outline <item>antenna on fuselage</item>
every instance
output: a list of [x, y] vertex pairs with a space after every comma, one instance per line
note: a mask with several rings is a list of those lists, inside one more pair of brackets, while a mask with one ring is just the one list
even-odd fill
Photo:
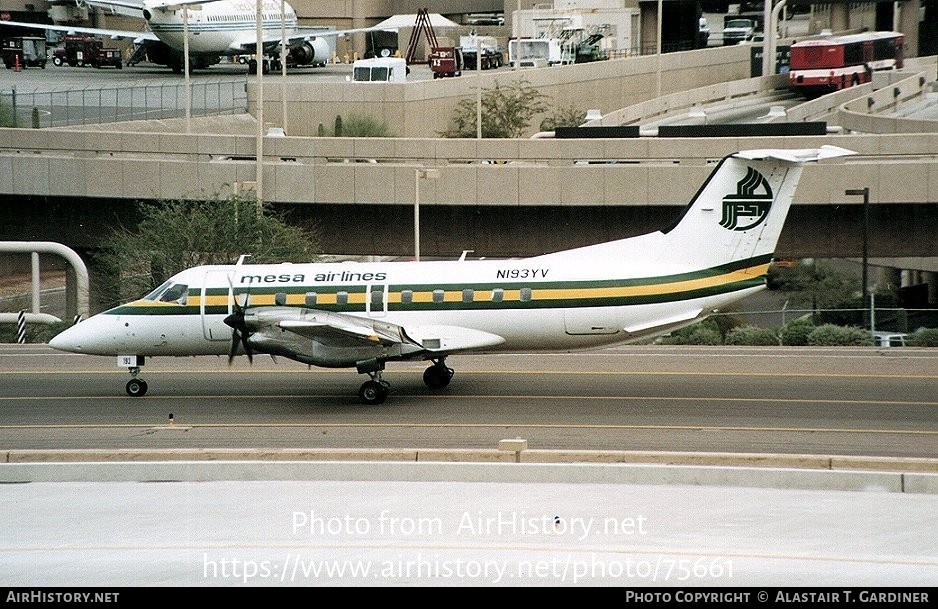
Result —
[[242, 265], [245, 261], [248, 258], [252, 256], [252, 254], [241, 254], [236, 264], [237, 265]]

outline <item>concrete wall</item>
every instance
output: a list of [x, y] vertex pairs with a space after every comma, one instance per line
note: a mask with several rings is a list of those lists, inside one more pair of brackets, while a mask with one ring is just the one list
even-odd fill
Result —
[[[273, 126], [282, 124], [282, 103], [284, 91], [288, 102], [289, 135], [302, 136], [316, 135], [319, 123], [331, 128], [338, 114], [346, 118], [351, 115], [371, 116], [387, 123], [395, 135], [411, 137], [436, 137], [450, 127], [453, 115], [459, 100], [476, 100], [476, 82], [481, 78], [483, 90], [515, 84], [530, 87], [549, 97], [552, 108], [599, 109], [605, 113], [654, 98], [657, 94], [659, 77], [663, 95], [749, 77], [749, 46], [743, 46], [664, 54], [660, 65], [657, 55], [536, 69], [484, 71], [480, 75], [467, 71], [462, 77], [401, 83], [310, 83], [290, 82], [284, 87], [272, 79], [264, 84], [264, 121]], [[256, 115], [257, 92], [253, 83], [248, 84], [248, 112]], [[537, 132], [544, 113], [532, 121], [528, 135]]]
[[[277, 203], [412, 204], [415, 194], [414, 169], [439, 166], [442, 178], [423, 184], [421, 201], [438, 205], [594, 205], [606, 206], [684, 205], [709, 174], [713, 162], [734, 151], [770, 144], [756, 138], [577, 140], [463, 140], [407, 138], [286, 138], [265, 138], [264, 200]], [[240, 135], [149, 134], [60, 130], [0, 129], [0, 194], [12, 195], [139, 199], [206, 198], [231, 192], [236, 183], [256, 180], [255, 137]], [[832, 143], [858, 151], [861, 155], [833, 165], [808, 166], [796, 195], [795, 204], [842, 205], [844, 188], [855, 188], [860, 180], [871, 188], [876, 203], [930, 203], [938, 200], [938, 133], [863, 136], [800, 137], [773, 145], [806, 147]]]
[[[932, 80], [924, 72], [908, 75], [861, 97], [853, 99], [839, 107], [837, 122], [847, 130], [864, 133], [907, 133], [912, 134], [938, 131], [938, 120], [925, 118], [908, 118], [902, 115], [903, 108], [909, 108], [926, 103], [926, 96], [932, 93]], [[897, 72], [893, 76], [900, 76]]]

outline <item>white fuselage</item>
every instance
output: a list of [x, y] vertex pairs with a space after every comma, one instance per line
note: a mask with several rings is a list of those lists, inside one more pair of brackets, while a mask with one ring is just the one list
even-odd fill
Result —
[[[249, 0], [226, 0], [201, 4], [200, 8], [150, 9], [145, 13], [151, 31], [170, 47], [181, 50], [184, 46], [186, 29], [189, 34], [189, 48], [191, 53], [216, 53], [222, 55], [243, 52], [244, 46], [257, 41], [257, 18], [256, 3]], [[297, 28], [297, 19], [295, 11], [289, 4], [273, 0], [264, 0], [262, 14], [262, 30], [264, 39], [275, 39], [280, 37], [282, 32], [288, 37], [295, 33]]]
[[[501, 336], [505, 341], [485, 351], [558, 351], [587, 349], [637, 340], [649, 334], [688, 324], [710, 311], [763, 288], [765, 284], [747, 279], [726, 292], [719, 286], [741, 279], [730, 276], [704, 279], [647, 277], [648, 281], [627, 279], [627, 265], [617, 264], [620, 281], [610, 281], [610, 268], [593, 259], [592, 266], [546, 256], [521, 260], [481, 261], [259, 265], [198, 267], [179, 274], [173, 279], [188, 286], [187, 304], [136, 301], [89, 319], [69, 330], [76, 351], [102, 355], [219, 355], [229, 353], [232, 329], [223, 322], [237, 299], [247, 296], [249, 307], [284, 305], [310, 309], [331, 310], [409, 328], [429, 326], [457, 326]], [[709, 292], [696, 297], [690, 293], [703, 287]]]

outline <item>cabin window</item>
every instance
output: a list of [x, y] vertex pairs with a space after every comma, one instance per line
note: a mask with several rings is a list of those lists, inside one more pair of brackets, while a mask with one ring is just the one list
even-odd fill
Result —
[[520, 300], [524, 302], [531, 300], [532, 296], [532, 290], [529, 286], [524, 288], [521, 288], [520, 293]]
[[336, 293], [336, 305], [343, 306], [348, 304], [348, 297], [349, 295], [347, 291], [340, 291]]
[[384, 305], [384, 290], [380, 288], [376, 288], [371, 291], [371, 309], [382, 309]]
[[434, 303], [442, 303], [444, 300], [444, 290], [440, 289], [435, 289], [432, 294], [432, 298]]
[[279, 292], [274, 295], [274, 302], [276, 306], [285, 306], [286, 304], [287, 297], [286, 293]]
[[309, 292], [305, 294], [305, 304], [311, 307], [316, 305], [318, 296], [317, 292]]
[[412, 303], [413, 299], [413, 291], [408, 289], [401, 291], [401, 304], [408, 304]]
[[492, 290], [491, 298], [492, 302], [502, 302], [504, 297], [504, 290], [501, 288], [496, 288]]
[[473, 302], [474, 298], [474, 289], [464, 289], [462, 292], [462, 302], [467, 303]]

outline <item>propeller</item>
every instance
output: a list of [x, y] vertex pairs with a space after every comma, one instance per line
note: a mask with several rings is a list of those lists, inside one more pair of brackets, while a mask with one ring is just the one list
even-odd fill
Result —
[[237, 298], [234, 299], [233, 308], [233, 312], [224, 319], [224, 323], [232, 328], [232, 340], [228, 363], [231, 365], [237, 351], [239, 344], [243, 347], [244, 351], [248, 358], [249, 362], [253, 362], [252, 354], [248, 341], [250, 333], [245, 320], [245, 311], [248, 301], [248, 295], [245, 293], [244, 305], [240, 304]]

